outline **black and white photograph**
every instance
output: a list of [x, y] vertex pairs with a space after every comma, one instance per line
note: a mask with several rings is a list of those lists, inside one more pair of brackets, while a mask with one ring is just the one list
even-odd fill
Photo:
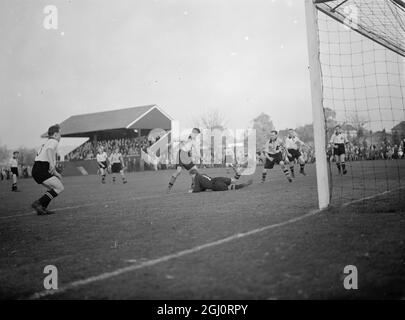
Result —
[[156, 301], [146, 309], [151, 319], [253, 318], [254, 301], [307, 300], [405, 300], [405, 0], [8, 0], [0, 1], [0, 300], [107, 300]]

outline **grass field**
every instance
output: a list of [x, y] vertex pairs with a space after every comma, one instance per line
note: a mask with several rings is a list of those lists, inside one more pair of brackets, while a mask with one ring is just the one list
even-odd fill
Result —
[[[190, 182], [188, 174], [184, 173], [179, 177], [172, 194], [166, 196], [165, 191], [171, 171], [128, 173], [128, 184], [112, 183], [109, 176], [107, 184], [102, 185], [98, 176], [69, 177], [64, 179], [65, 192], [50, 205], [58, 213], [50, 216], [36, 216], [30, 208], [30, 203], [42, 194], [43, 188], [30, 179], [19, 181], [20, 193], [11, 193], [9, 183], [0, 181], [0, 299], [33, 298], [56, 299], [318, 299], [405, 298], [405, 198], [398, 176], [405, 177], [405, 162], [373, 161], [349, 164], [349, 175], [340, 178], [336, 174], [336, 168], [332, 167], [334, 183], [333, 198], [334, 207], [322, 212], [316, 211], [317, 203], [315, 165], [307, 166], [308, 177], [298, 175], [290, 185], [277, 167], [268, 176], [268, 182], [260, 185], [260, 166], [255, 174], [255, 184], [246, 189], [224, 192], [186, 193]], [[343, 270], [346, 265], [356, 265], [359, 275], [359, 290], [345, 290], [343, 286]], [[43, 280], [45, 276], [43, 270], [46, 265], [55, 265], [58, 269], [59, 289], [55, 291], [44, 291]], [[394, 191], [374, 197], [368, 200], [350, 203], [342, 207], [343, 203], [384, 192], [387, 188]], [[227, 174], [225, 169], [208, 169], [207, 173], [213, 176]]]

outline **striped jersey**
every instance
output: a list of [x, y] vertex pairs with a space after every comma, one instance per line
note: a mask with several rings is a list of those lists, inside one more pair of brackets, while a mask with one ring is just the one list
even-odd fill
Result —
[[283, 143], [282, 143], [281, 139], [277, 138], [273, 141], [268, 140], [265, 144], [263, 150], [267, 153], [273, 154], [280, 153], [282, 150]]

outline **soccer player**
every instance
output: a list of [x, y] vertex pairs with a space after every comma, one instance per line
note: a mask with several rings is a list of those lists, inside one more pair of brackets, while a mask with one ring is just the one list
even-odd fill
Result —
[[124, 169], [124, 164], [122, 155], [119, 151], [119, 147], [116, 147], [110, 157], [111, 168], [112, 174], [112, 181], [115, 182], [117, 172], [118, 173], [120, 174], [122, 178], [123, 184], [126, 184], [127, 182], [124, 172], [123, 167]]
[[57, 149], [61, 136], [59, 125], [53, 125], [48, 130], [48, 140], [42, 146], [38, 152], [32, 170], [32, 176], [37, 183], [45, 186], [48, 190], [42, 197], [35, 201], [31, 205], [36, 211], [38, 215], [44, 215], [53, 214], [54, 212], [48, 210], [47, 208], [52, 199], [58, 196], [64, 189], [61, 175], [56, 170], [56, 155]]
[[299, 150], [301, 146], [306, 146], [306, 144], [299, 139], [296, 135], [294, 130], [293, 129], [289, 129], [288, 135], [285, 140], [285, 146], [286, 146], [288, 153], [292, 156], [288, 156], [288, 159], [290, 163], [290, 169], [291, 175], [293, 178], [295, 177], [294, 168], [295, 161], [297, 160], [300, 166], [300, 173], [304, 175], [306, 175], [304, 168], [305, 168], [305, 161], [303, 156]]
[[253, 180], [250, 180], [245, 183], [235, 184], [231, 178], [223, 177], [215, 177], [213, 178], [205, 174], [201, 174], [195, 169], [190, 169], [189, 172], [192, 177], [192, 185], [190, 193], [202, 192], [207, 190], [218, 191], [237, 190], [252, 184]]
[[193, 163], [192, 158], [193, 152], [196, 147], [195, 145], [197, 136], [200, 134], [200, 130], [197, 128], [193, 128], [192, 132], [186, 141], [180, 142], [180, 146], [177, 158], [176, 167], [176, 172], [171, 176], [167, 190], [167, 194], [170, 192], [176, 180], [181, 173], [183, 168], [190, 172], [191, 169], [194, 169], [198, 171], [197, 166]]
[[292, 156], [289, 154], [280, 138], [278, 138], [278, 133], [276, 130], [272, 130], [270, 134], [269, 140], [265, 143], [264, 147], [265, 161], [264, 167], [262, 175], [262, 183], [264, 183], [266, 179], [268, 169], [273, 169], [275, 164], [279, 164], [284, 174], [289, 182], [292, 182], [292, 179], [290, 175], [290, 171], [286, 168], [285, 163], [285, 159], [284, 152], [288, 156]]
[[333, 148], [333, 155], [334, 155], [339, 174], [341, 175], [343, 172], [344, 176], [347, 172], [345, 162], [345, 145], [349, 143], [347, 138], [345, 134], [342, 132], [341, 128], [338, 124], [335, 128], [335, 132], [332, 135], [330, 140], [330, 144]]
[[13, 192], [17, 192], [19, 191], [17, 187], [17, 181], [19, 176], [18, 167], [18, 160], [19, 152], [14, 150], [12, 158], [10, 160], [10, 171], [12, 175], [12, 187], [11, 191]]
[[104, 185], [105, 181], [106, 174], [107, 168], [107, 158], [108, 158], [107, 154], [104, 150], [102, 146], [98, 149], [98, 152], [96, 156], [96, 160], [97, 160], [102, 178], [102, 181], [101, 181]]

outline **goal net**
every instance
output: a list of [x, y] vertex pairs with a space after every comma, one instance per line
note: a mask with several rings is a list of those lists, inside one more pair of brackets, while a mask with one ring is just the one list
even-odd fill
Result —
[[[331, 1], [307, 0], [306, 5], [307, 27], [315, 139], [319, 203], [321, 208], [331, 204], [339, 205], [353, 201], [372, 197], [381, 193], [401, 190], [405, 185], [405, 95], [405, 2], [400, 0], [335, 0]], [[332, 136], [339, 128], [342, 133], [340, 137]], [[344, 143], [344, 149], [337, 143]], [[405, 194], [405, 190], [397, 195]]]

